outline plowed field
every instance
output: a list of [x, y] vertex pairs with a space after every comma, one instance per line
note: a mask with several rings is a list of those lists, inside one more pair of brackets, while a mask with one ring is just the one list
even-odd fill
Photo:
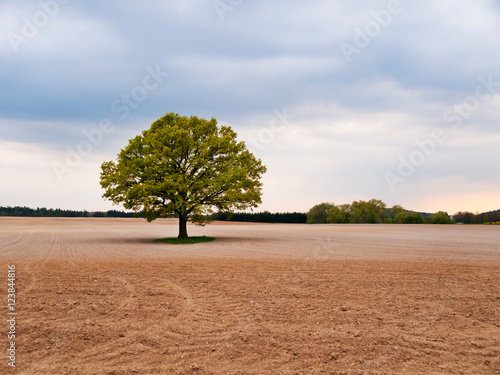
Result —
[[189, 226], [188, 234], [215, 236], [215, 242], [191, 245], [175, 245], [153, 242], [156, 238], [176, 236], [176, 220], [159, 220], [150, 224], [138, 219], [74, 219], [0, 218], [0, 266], [4, 271], [4, 296], [0, 311], [4, 322], [0, 342], [3, 353], [8, 350], [7, 266], [16, 265], [16, 369], [10, 368], [5, 354], [0, 363], [0, 373], [37, 374], [389, 374], [500, 374], [500, 226], [384, 225], [273, 225], [215, 223], [204, 228]]

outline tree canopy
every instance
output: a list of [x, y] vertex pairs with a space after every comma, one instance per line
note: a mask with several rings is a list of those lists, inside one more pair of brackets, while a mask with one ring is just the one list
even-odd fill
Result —
[[187, 117], [171, 113], [152, 123], [151, 128], [130, 140], [128, 146], [120, 151], [117, 161], [104, 162], [101, 167], [101, 185], [105, 192], [103, 196], [117, 204], [122, 203], [125, 208], [138, 212], [149, 221], [174, 215], [179, 218], [179, 238], [187, 238], [186, 222], [189, 220], [202, 226], [211, 220], [209, 215], [217, 211], [228, 212], [257, 207], [261, 202], [261, 177], [266, 171], [266, 167], [248, 151], [244, 143], [236, 141], [237, 135], [229, 126], [218, 126], [216, 119], [206, 120], [195, 116]]
[[[455, 222], [444, 212], [439, 212], [434, 215], [407, 210], [398, 204], [388, 209], [384, 202], [378, 199], [372, 199], [368, 201], [354, 201], [350, 204], [335, 205], [327, 202], [316, 205], [311, 208], [307, 214], [307, 223], [313, 224], [324, 223], [387, 223], [410, 224], [421, 224], [425, 223], [434, 224], [446, 224]], [[492, 218], [495, 216], [491, 215], [487, 218]]]
[[454, 222], [449, 216], [446, 212], [440, 211], [430, 216], [429, 221], [430, 223], [437, 224], [453, 224]]
[[319, 224], [326, 223], [329, 212], [329, 210], [336, 206], [332, 203], [324, 202], [325, 203], [321, 203], [314, 206], [308, 211], [307, 216], [307, 223], [310, 224]]
[[380, 200], [376, 199], [372, 199], [368, 201], [354, 201], [351, 205], [351, 222], [360, 223], [384, 223], [386, 204]]

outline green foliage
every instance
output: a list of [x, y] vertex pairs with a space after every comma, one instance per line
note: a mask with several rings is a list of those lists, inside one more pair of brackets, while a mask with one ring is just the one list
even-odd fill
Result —
[[420, 224], [424, 223], [424, 219], [423, 214], [413, 211], [409, 211], [405, 209], [399, 205], [394, 205], [388, 212], [389, 216], [391, 219], [392, 223], [401, 224]]
[[430, 216], [430, 222], [433, 224], [453, 224], [454, 222], [449, 216], [446, 212], [440, 211]]
[[492, 211], [484, 213], [479, 214], [479, 213], [474, 214], [466, 211], [462, 212], [459, 212], [454, 215], [454, 220], [456, 223], [471, 224], [479, 224], [500, 221], [500, 210], [495, 210], [497, 211]]
[[406, 211], [401, 211], [396, 214], [394, 220], [394, 222], [399, 224], [402, 223], [407, 223], [407, 222], [409, 215], [408, 211], [404, 210]]
[[179, 216], [180, 228], [179, 238], [186, 238], [185, 224], [189, 219], [196, 224], [203, 225], [210, 221], [210, 214], [218, 211], [227, 212], [257, 207], [261, 202], [261, 177], [266, 171], [266, 167], [247, 150], [245, 144], [236, 140], [237, 135], [230, 127], [217, 125], [217, 121], [213, 118], [209, 120], [201, 119], [195, 116], [187, 117], [169, 113], [152, 124], [151, 128], [130, 140], [128, 146], [121, 150], [116, 161], [104, 162], [101, 167], [101, 185], [105, 192], [103, 196], [116, 204], [122, 203], [125, 208], [138, 212], [150, 222], [158, 218], [174, 215]]
[[392, 220], [393, 223], [397, 223], [399, 224], [404, 223], [405, 220], [408, 215], [408, 211], [401, 206], [399, 205], [394, 205], [389, 211], [389, 216]]
[[175, 244], [190, 244], [206, 242], [210, 242], [215, 240], [216, 239], [212, 237], [202, 236], [195, 236], [188, 238], [184, 239], [174, 238], [168, 238], [158, 239], [154, 240], [157, 242], [161, 242]]
[[[323, 203], [315, 206], [307, 213], [307, 223], [383, 223], [390, 224], [394, 223], [403, 224], [422, 224], [425, 222], [437, 224], [450, 224], [454, 221], [444, 212], [439, 212], [433, 215], [406, 210], [401, 205], [396, 205], [389, 209], [386, 208], [386, 204], [380, 200], [376, 199], [372, 199], [368, 201], [354, 201], [351, 205], [345, 204], [336, 206], [330, 203]], [[485, 217], [493, 217], [493, 212], [492, 215]]]
[[314, 206], [311, 208], [307, 214], [307, 223], [310, 224], [322, 224], [327, 223], [327, 219], [329, 212], [330, 209], [334, 207], [333, 203], [329, 203], [325, 202]]
[[458, 223], [469, 224], [477, 223], [477, 216], [472, 213], [466, 211], [464, 212], [459, 212], [454, 215], [454, 221]]
[[407, 214], [403, 221], [404, 224], [422, 224], [424, 223], [424, 219], [420, 214], [412, 212], [411, 212]]
[[400, 205], [394, 205], [390, 210], [390, 214], [391, 218], [393, 218], [398, 214], [402, 212], [408, 212]]
[[476, 222], [484, 223], [495, 223], [499, 221], [500, 221], [500, 210], [495, 210], [497, 211], [492, 211], [484, 213], [477, 215], [476, 216], [473, 220]]
[[350, 222], [351, 212], [351, 205], [347, 204], [343, 204], [343, 205], [334, 206], [329, 210], [327, 220], [326, 218], [327, 223], [348, 223]]
[[386, 207], [386, 204], [380, 200], [374, 199], [369, 200], [371, 201], [354, 201], [351, 205], [351, 215], [350, 222], [355, 223], [383, 223], [386, 215], [385, 211]]

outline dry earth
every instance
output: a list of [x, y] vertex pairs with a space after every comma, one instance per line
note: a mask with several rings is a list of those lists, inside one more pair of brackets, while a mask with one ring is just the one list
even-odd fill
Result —
[[0, 218], [0, 265], [4, 279], [4, 296], [0, 313], [4, 322], [0, 342], [3, 352], [7, 353], [7, 266], [15, 263], [17, 280], [16, 369], [9, 369], [5, 354], [0, 364], [0, 373], [37, 374], [459, 374], [500, 374], [500, 227], [488, 226], [368, 225], [261, 225], [216, 223], [205, 228], [189, 227], [190, 235], [213, 235], [218, 239], [211, 243], [191, 245], [172, 245], [153, 242], [155, 238], [176, 236], [176, 221], [162, 220], [149, 224], [135, 219], [66, 219]]

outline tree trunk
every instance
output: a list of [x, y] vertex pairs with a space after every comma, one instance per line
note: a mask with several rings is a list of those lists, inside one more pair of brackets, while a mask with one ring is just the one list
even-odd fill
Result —
[[187, 214], [179, 214], [179, 232], [178, 239], [186, 239], [188, 238], [187, 229]]

